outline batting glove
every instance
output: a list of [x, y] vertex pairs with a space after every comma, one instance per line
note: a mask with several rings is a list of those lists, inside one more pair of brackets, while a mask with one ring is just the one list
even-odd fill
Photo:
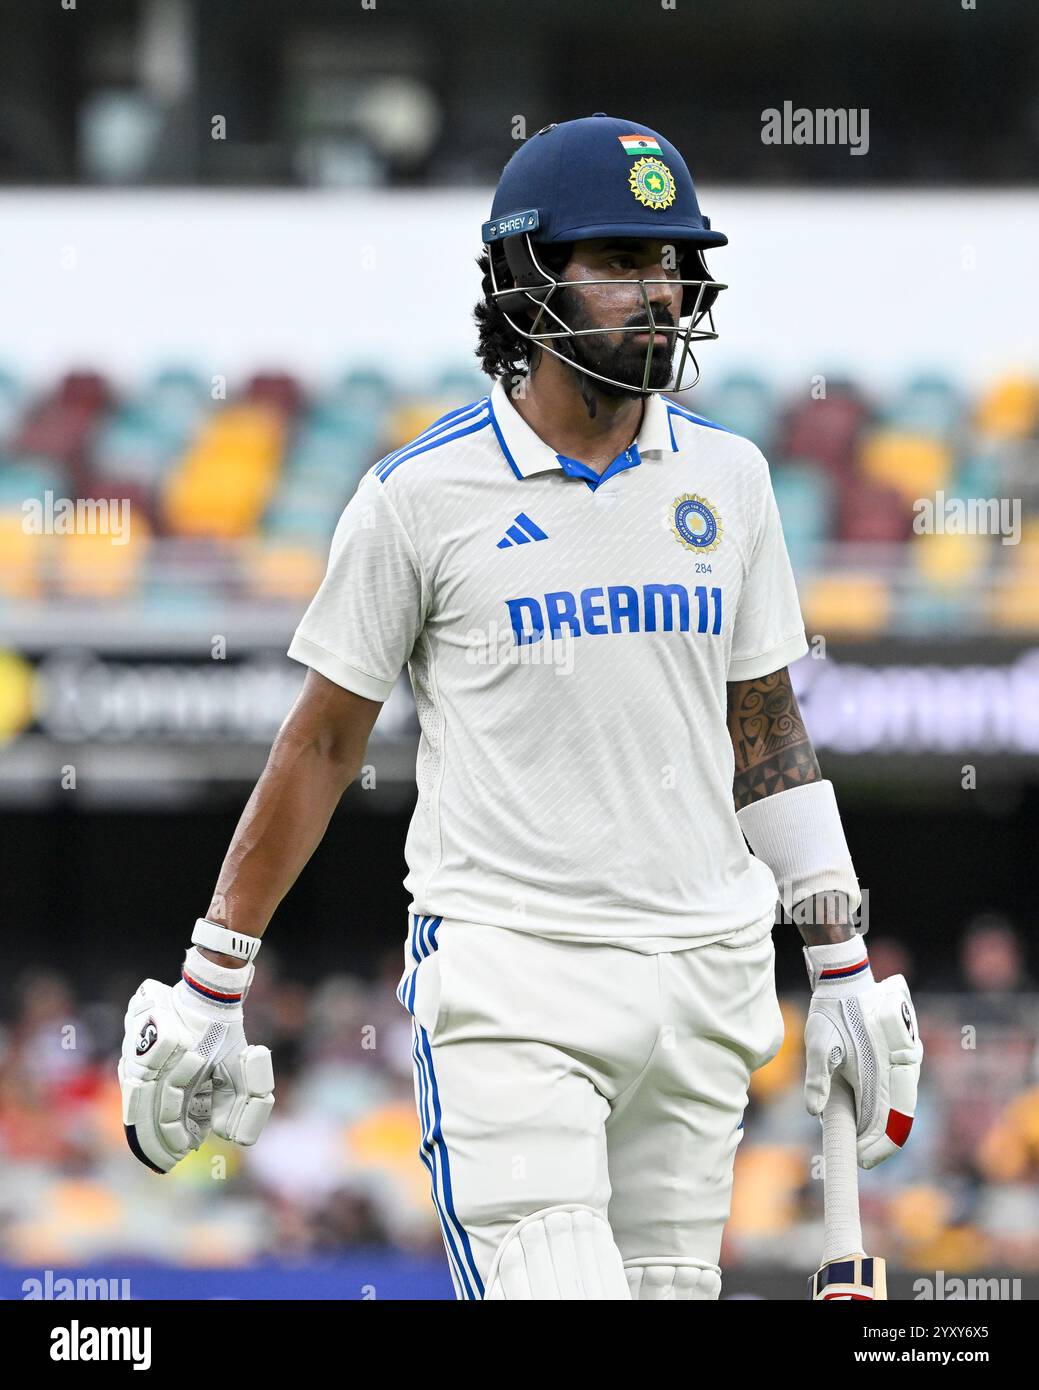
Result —
[[859, 1165], [867, 1170], [884, 1161], [905, 1144], [913, 1124], [923, 1049], [909, 988], [902, 974], [875, 983], [861, 936], [848, 942], [803, 948], [813, 993], [805, 1030], [806, 1072], [804, 1094], [807, 1110], [820, 1117], [828, 1100], [832, 1075], [838, 1071], [854, 1090], [857, 1116], [857, 1152]]
[[128, 1003], [122, 1052], [118, 1068], [126, 1136], [133, 1154], [154, 1172], [165, 1173], [206, 1139], [210, 1131], [225, 1139], [246, 1146], [256, 1143], [274, 1105], [272, 1060], [268, 1047], [246, 1044], [242, 1005], [255, 971], [251, 962], [238, 970], [217, 966], [193, 947], [187, 952], [180, 982], [172, 987], [148, 978]]

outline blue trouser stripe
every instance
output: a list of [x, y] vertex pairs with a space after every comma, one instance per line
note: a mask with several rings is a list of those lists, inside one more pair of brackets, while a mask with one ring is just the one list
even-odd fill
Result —
[[422, 1132], [422, 1142], [419, 1149], [419, 1157], [429, 1173], [431, 1181], [431, 1193], [443, 1234], [450, 1267], [457, 1290], [463, 1291], [465, 1297], [472, 1297], [471, 1289], [460, 1260], [456, 1243], [438, 1194], [436, 1172], [436, 1154], [429, 1142], [430, 1120], [429, 1094], [423, 1060], [420, 1054], [418, 1026], [416, 1022], [413, 1027], [414, 1037], [413, 1056], [418, 1080], [419, 1098], [419, 1115]]
[[483, 1298], [484, 1288], [478, 1272], [467, 1232], [457, 1216], [454, 1207], [449, 1158], [442, 1131], [442, 1112], [428, 1035], [419, 1025], [418, 1032], [422, 1042], [422, 1049], [432, 1101], [434, 1122], [426, 1143], [439, 1154], [444, 1206], [451, 1222], [458, 1231], [464, 1251], [465, 1259], [461, 1272], [470, 1297], [474, 1296], [470, 1288], [469, 1275], [475, 1285], [477, 1297]]
[[[448, 1153], [442, 1130], [442, 1110], [433, 1065], [430, 1043], [425, 1030], [414, 1020], [414, 1041], [413, 1054], [418, 1082], [419, 1114], [422, 1135], [419, 1156], [430, 1175], [432, 1196], [444, 1235], [449, 1260], [456, 1278], [456, 1285], [468, 1299], [483, 1296], [483, 1285], [477, 1270], [469, 1238], [454, 1209]], [[410, 923], [409, 948], [416, 965], [437, 949], [437, 934], [443, 919], [435, 916], [419, 916], [412, 914]], [[411, 973], [407, 983], [405, 1005], [412, 1013], [417, 979], [417, 967]], [[438, 1189], [437, 1172], [439, 1168], [441, 1193]]]

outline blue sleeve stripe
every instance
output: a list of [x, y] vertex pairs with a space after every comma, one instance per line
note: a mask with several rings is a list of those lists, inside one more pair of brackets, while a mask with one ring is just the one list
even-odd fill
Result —
[[674, 415], [696, 424], [730, 434], [735, 434], [732, 430], [718, 423], [697, 415], [673, 403], [669, 403], [667, 408], [668, 414], [668, 421], [673, 449], [677, 449], [672, 420]]
[[418, 448], [448, 431], [455, 424], [461, 424], [465, 420], [476, 417], [488, 406], [488, 397], [452, 411], [441, 417], [417, 436], [386, 456], [375, 465], [373, 470], [377, 476], [383, 477], [397, 461]]
[[438, 418], [418, 435], [387, 455], [376, 467], [393, 459], [403, 452], [445, 428], [453, 421], [463, 416], [477, 411], [487, 404], [488, 398], [484, 397], [477, 401], [455, 409]]
[[488, 416], [486, 412], [467, 425], [457, 421], [464, 426], [442, 434], [423, 443], [418, 442], [397, 456], [376, 474], [384, 484], [389, 476], [401, 465], [420, 455], [462, 438], [487, 427], [490, 422]]

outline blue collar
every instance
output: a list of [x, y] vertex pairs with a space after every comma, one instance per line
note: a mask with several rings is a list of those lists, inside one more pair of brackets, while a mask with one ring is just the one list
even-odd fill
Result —
[[558, 454], [556, 456], [559, 466], [566, 475], [584, 479], [593, 492], [602, 483], [621, 472], [637, 466], [642, 462], [636, 441], [627, 450], [615, 457], [602, 473], [598, 473], [583, 462]]
[[642, 424], [636, 441], [625, 451], [616, 457], [600, 476], [583, 463], [558, 454], [536, 434], [514, 407], [500, 379], [492, 389], [489, 399], [491, 423], [503, 453], [514, 475], [520, 479], [551, 470], [560, 470], [569, 475], [583, 478], [594, 487], [618, 473], [641, 463], [644, 455], [676, 451], [677, 447], [670, 425], [669, 409], [673, 403], [656, 394], [646, 397]]

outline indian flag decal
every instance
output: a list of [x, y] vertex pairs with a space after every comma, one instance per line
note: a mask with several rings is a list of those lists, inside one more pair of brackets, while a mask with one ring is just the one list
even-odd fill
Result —
[[662, 151], [657, 141], [651, 137], [635, 134], [618, 136], [625, 151], [629, 156], [646, 155], [662, 155]]

